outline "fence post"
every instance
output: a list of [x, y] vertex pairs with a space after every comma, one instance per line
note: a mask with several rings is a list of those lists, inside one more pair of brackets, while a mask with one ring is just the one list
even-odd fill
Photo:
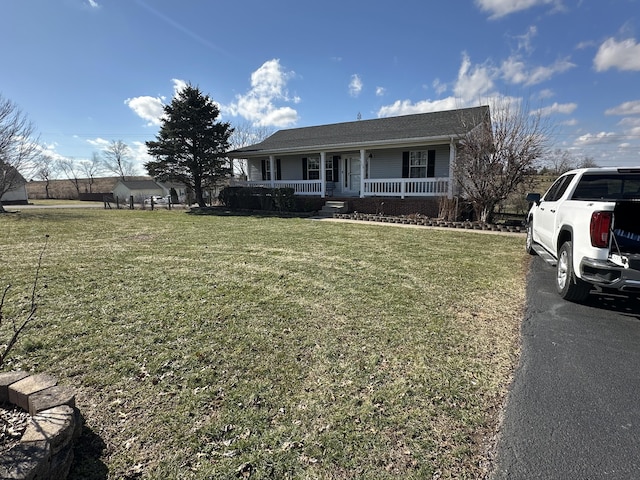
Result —
[[129, 207], [132, 211], [134, 208], [134, 198], [132, 194], [129, 199]]

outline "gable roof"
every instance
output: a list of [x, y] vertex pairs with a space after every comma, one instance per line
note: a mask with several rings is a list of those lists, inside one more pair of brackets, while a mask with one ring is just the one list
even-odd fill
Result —
[[227, 152], [228, 156], [234, 158], [245, 158], [272, 154], [332, 150], [348, 148], [355, 149], [368, 147], [407, 144], [429, 141], [448, 140], [452, 136], [464, 133], [489, 120], [489, 106], [382, 118], [291, 129], [280, 130], [259, 143]]
[[118, 183], [123, 185], [130, 190], [138, 190], [163, 189], [159, 184], [152, 180], [119, 180]]

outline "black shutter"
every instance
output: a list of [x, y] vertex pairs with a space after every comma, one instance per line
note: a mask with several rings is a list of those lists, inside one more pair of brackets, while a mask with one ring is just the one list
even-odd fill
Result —
[[436, 151], [434, 150], [429, 150], [428, 152], [427, 173], [427, 178], [431, 178], [435, 177], [435, 163]]
[[339, 156], [333, 156], [333, 182], [338, 182], [339, 178], [339, 162], [341, 157]]
[[280, 159], [276, 159], [276, 180], [281, 180], [281, 161]]
[[402, 178], [409, 178], [409, 163], [410, 155], [408, 151], [402, 153]]
[[302, 159], [302, 167], [303, 173], [302, 171], [303, 180], [307, 180], [308, 179], [307, 164], [307, 158], [305, 157], [303, 158]]
[[267, 178], [267, 174], [266, 163], [268, 161], [263, 159], [261, 162], [262, 174], [262, 181], [266, 181], [270, 179]]

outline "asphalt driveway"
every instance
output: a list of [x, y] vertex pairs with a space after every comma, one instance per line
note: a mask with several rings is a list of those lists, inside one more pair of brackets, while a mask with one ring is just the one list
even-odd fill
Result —
[[640, 302], [637, 298], [606, 296], [592, 293], [587, 305], [578, 305], [564, 301], [554, 291], [555, 269], [535, 256], [529, 273], [527, 310], [522, 327], [522, 354], [507, 404], [492, 479], [640, 479]]

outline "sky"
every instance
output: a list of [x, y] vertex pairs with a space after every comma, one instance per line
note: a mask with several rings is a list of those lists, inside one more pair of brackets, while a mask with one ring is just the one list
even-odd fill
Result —
[[357, 0], [324, 0], [320, 2], [289, 0], [0, 0], [2, 59], [0, 63], [0, 95], [14, 102], [35, 125], [45, 152], [52, 157], [86, 161], [113, 141], [121, 140], [130, 146], [139, 174], [146, 174], [143, 165], [149, 159], [144, 142], [156, 139], [164, 107], [186, 83], [197, 87], [220, 106], [220, 119], [240, 128], [267, 131], [492, 104], [499, 97], [522, 103], [532, 114], [541, 113], [552, 128], [551, 148], [567, 151], [578, 159], [589, 157], [601, 166], [640, 165], [640, 0], [399, 0], [384, 2]]

